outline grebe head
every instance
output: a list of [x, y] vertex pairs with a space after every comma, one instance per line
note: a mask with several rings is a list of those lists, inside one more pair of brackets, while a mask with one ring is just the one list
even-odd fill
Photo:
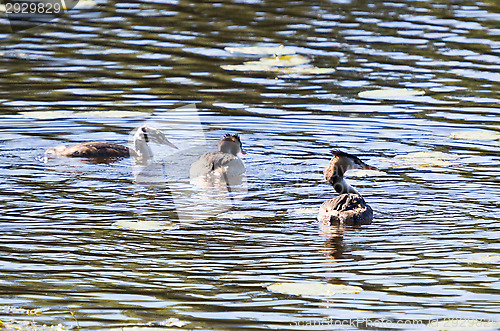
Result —
[[342, 173], [348, 170], [359, 169], [380, 170], [376, 168], [367, 164], [360, 160], [357, 156], [338, 150], [332, 151], [333, 155], [332, 159], [330, 161], [330, 166], [332, 166]]
[[218, 145], [220, 153], [221, 152], [237, 155], [239, 153], [246, 154], [242, 149], [242, 144], [239, 136], [237, 135], [226, 134], [220, 141]]
[[137, 141], [143, 141], [147, 143], [151, 141], [152, 142], [169, 146], [173, 148], [178, 149], [177, 147], [170, 142], [168, 140], [161, 131], [145, 125], [139, 127], [136, 132], [133, 138]]
[[323, 171], [325, 179], [332, 184], [339, 193], [357, 192], [355, 190], [350, 188], [343, 180], [344, 173], [349, 170], [354, 169], [361, 169], [378, 170], [378, 169], [367, 164], [362, 161], [357, 157], [339, 150], [332, 151], [333, 155], [327, 167]]

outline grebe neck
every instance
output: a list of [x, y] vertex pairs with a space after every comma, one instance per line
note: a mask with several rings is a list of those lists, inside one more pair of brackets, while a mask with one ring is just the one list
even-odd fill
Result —
[[356, 194], [360, 195], [358, 191], [347, 183], [343, 177], [344, 173], [338, 168], [336, 168], [332, 173], [326, 172], [325, 176], [329, 183], [332, 184], [336, 192], [340, 194], [349, 193]]
[[153, 155], [152, 151], [148, 145], [148, 140], [146, 135], [145, 139], [135, 137], [134, 142], [134, 152], [135, 150], [137, 160], [143, 162], [148, 160], [152, 158], [154, 156]]

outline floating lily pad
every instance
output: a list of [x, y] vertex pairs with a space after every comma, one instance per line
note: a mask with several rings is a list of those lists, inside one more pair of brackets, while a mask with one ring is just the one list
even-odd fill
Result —
[[266, 288], [270, 291], [285, 294], [297, 295], [306, 296], [317, 296], [328, 297], [333, 296], [337, 294], [355, 294], [364, 290], [361, 287], [345, 285], [340, 285], [330, 284], [319, 282], [312, 282], [308, 283], [304, 282], [295, 282], [291, 283], [279, 283], [270, 285]]
[[459, 262], [472, 263], [482, 263], [486, 264], [495, 263], [499, 263], [500, 261], [500, 255], [484, 255], [482, 256], [465, 259], [458, 259]]
[[434, 320], [427, 324], [428, 327], [435, 330], [444, 331], [457, 331], [490, 330], [497, 330], [500, 326], [500, 322], [489, 320], [465, 319], [457, 319], [452, 319]]
[[13, 331], [63, 331], [70, 330], [69, 328], [65, 328], [62, 324], [56, 325], [42, 325], [37, 323], [33, 321], [0, 321], [0, 330]]
[[159, 323], [158, 324], [158, 325], [170, 327], [174, 326], [177, 327], [182, 327], [188, 324], [187, 322], [182, 321], [177, 318], [170, 318], [166, 320]]
[[415, 152], [404, 155], [400, 155], [393, 157], [400, 166], [406, 166], [429, 167], [444, 167], [458, 164], [454, 161], [458, 156], [441, 152]]
[[277, 47], [275, 46], [262, 46], [240, 47], [225, 47], [225, 50], [231, 53], [239, 53], [253, 55], [274, 55], [278, 56], [295, 54], [295, 51], [292, 49], [282, 45]]
[[308, 67], [292, 67], [288, 68], [279, 68], [274, 71], [280, 74], [305, 74], [303, 75], [312, 74], [329, 74], [335, 72], [335, 68], [328, 68]]
[[243, 212], [228, 212], [217, 215], [217, 218], [222, 219], [250, 219], [256, 217], [274, 217], [276, 213], [272, 212], [260, 211], [245, 211]]
[[0, 117], [9, 118], [17, 118], [38, 119], [42, 119], [40, 120], [49, 119], [59, 119], [68, 118], [71, 116], [72, 112], [66, 111], [30, 111], [26, 112], [19, 112], [18, 114], [10, 115], [4, 115], [0, 116]]
[[347, 173], [349, 176], [358, 177], [368, 177], [385, 175], [385, 173], [383, 171], [375, 170], [361, 169], [363, 170], [356, 170], [350, 171]]
[[221, 68], [225, 70], [232, 71], [250, 72], [254, 71], [261, 72], [261, 71], [266, 72], [272, 72], [274, 67], [270, 67], [269, 65], [257, 63], [258, 64], [250, 64], [230, 65], [221, 65]]
[[10, 306], [0, 306], [0, 314], [7, 314], [12, 315], [16, 314], [25, 315], [38, 315], [42, 314], [42, 310], [27, 309]]
[[132, 117], [137, 116], [144, 115], [144, 113], [135, 111], [87, 111], [85, 112], [80, 112], [74, 113], [75, 118], [76, 117], [120, 117], [118, 118], [127, 117]]
[[263, 58], [258, 61], [250, 61], [243, 63], [246, 65], [266, 65], [272, 67], [291, 67], [305, 64], [310, 62], [310, 59], [300, 55], [288, 55], [286, 56], [281, 56], [269, 57]]
[[124, 229], [140, 231], [158, 231], [171, 230], [179, 228], [178, 224], [173, 224], [169, 222], [151, 221], [118, 221], [114, 223], [114, 225]]
[[453, 132], [450, 136], [450, 138], [454, 139], [473, 140], [500, 140], [500, 133], [498, 132], [487, 130], [472, 130], [470, 131], [461, 131]]
[[[171, 327], [181, 328], [188, 324], [188, 322], [182, 321], [177, 318], [167, 318], [169, 319], [159, 322], [148, 322], [147, 326], [143, 325], [139, 325], [123, 327], [110, 329], [106, 329], [109, 331], [158, 331], [167, 330], [165, 327], [173, 328]], [[172, 329], [167, 329], [170, 330]]]
[[302, 208], [292, 209], [288, 209], [287, 212], [299, 215], [304, 214], [316, 214], [319, 212], [319, 208], [313, 207], [315, 208], [308, 208], [304, 207]]
[[258, 61], [251, 61], [250, 64], [234, 65], [222, 65], [221, 68], [225, 70], [247, 72], [257, 71], [260, 72], [270, 72], [280, 74], [326, 74], [335, 72], [335, 69], [329, 68], [305, 67], [280, 67], [272, 66], [262, 63]]
[[420, 96], [425, 94], [425, 91], [417, 89], [395, 88], [393, 89], [381, 89], [359, 92], [358, 95], [360, 98], [380, 100], [381, 99], [403, 99], [410, 96]]

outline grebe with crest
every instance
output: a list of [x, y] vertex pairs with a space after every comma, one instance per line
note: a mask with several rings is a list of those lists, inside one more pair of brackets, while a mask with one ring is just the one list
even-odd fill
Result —
[[144, 125], [139, 127], [134, 135], [134, 149], [117, 144], [105, 142], [86, 142], [68, 146], [62, 145], [47, 149], [47, 154], [52, 155], [66, 157], [93, 158], [104, 159], [124, 157], [134, 157], [137, 163], [145, 163], [153, 157], [151, 149], [148, 145], [150, 141], [155, 143], [169, 146], [176, 149], [178, 148], [169, 141], [160, 130]]
[[343, 177], [345, 172], [352, 169], [360, 169], [379, 170], [376, 168], [368, 165], [355, 156], [338, 150], [333, 151], [333, 156], [327, 166], [323, 171], [325, 179], [330, 183], [339, 194], [336, 198], [329, 199], [322, 204], [317, 219], [326, 225], [359, 225], [370, 224], [373, 218], [373, 210], [364, 200], [360, 193], [347, 183]]

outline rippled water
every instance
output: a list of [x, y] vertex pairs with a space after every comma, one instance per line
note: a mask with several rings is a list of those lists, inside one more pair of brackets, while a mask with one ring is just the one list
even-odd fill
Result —
[[[500, 291], [498, 263], [465, 263], [464, 259], [500, 254], [499, 140], [451, 139], [453, 132], [478, 129], [500, 132], [499, 102], [500, 70], [500, 8], [497, 1], [321, 1], [265, 2], [256, 0], [227, 2], [99, 1], [95, 9], [75, 10], [52, 24], [11, 34], [3, 18], [0, 55], [0, 176], [1, 210], [0, 305], [42, 310], [41, 316], [9, 315], [1, 318], [95, 329], [160, 322], [172, 317], [188, 323], [184, 328], [228, 330], [245, 329], [311, 329], [310, 322], [337, 319], [433, 320], [447, 318], [499, 319]], [[229, 202], [196, 194], [197, 200], [174, 196], [179, 189], [170, 185], [135, 185], [133, 171], [128, 159], [106, 164], [90, 164], [75, 160], [42, 160], [44, 149], [63, 143], [99, 140], [128, 144], [130, 131], [146, 121], [159, 121], [173, 109], [194, 103], [208, 143], [212, 145], [226, 132], [239, 133], [246, 149], [247, 190]], [[383, 175], [350, 178], [376, 212], [373, 224], [359, 229], [321, 229], [315, 220], [315, 209], [335, 192], [323, 180], [321, 172], [334, 148], [340, 148], [385, 171]], [[337, 69], [334, 73], [319, 75], [226, 71], [219, 66], [255, 60], [253, 56], [226, 53], [224, 47], [284, 44], [312, 60], [313, 66]], [[300, 281], [361, 286], [365, 291], [326, 298], [280, 294], [266, 290], [269, 284]], [[427, 95], [396, 100], [366, 100], [358, 97], [358, 92], [388, 87], [425, 89]], [[451, 164], [422, 166], [397, 164], [395, 156], [430, 151], [454, 154]], [[116, 226], [116, 221], [171, 221], [177, 228], [164, 231], [136, 231]], [[192, 139], [172, 129], [165, 132], [173, 143], [185, 147]], [[374, 329], [361, 322], [345, 329]], [[215, 206], [216, 213], [207, 213], [206, 206]], [[333, 329], [323, 323], [314, 329]], [[183, 189], [190, 191], [189, 183], [181, 182]]]

